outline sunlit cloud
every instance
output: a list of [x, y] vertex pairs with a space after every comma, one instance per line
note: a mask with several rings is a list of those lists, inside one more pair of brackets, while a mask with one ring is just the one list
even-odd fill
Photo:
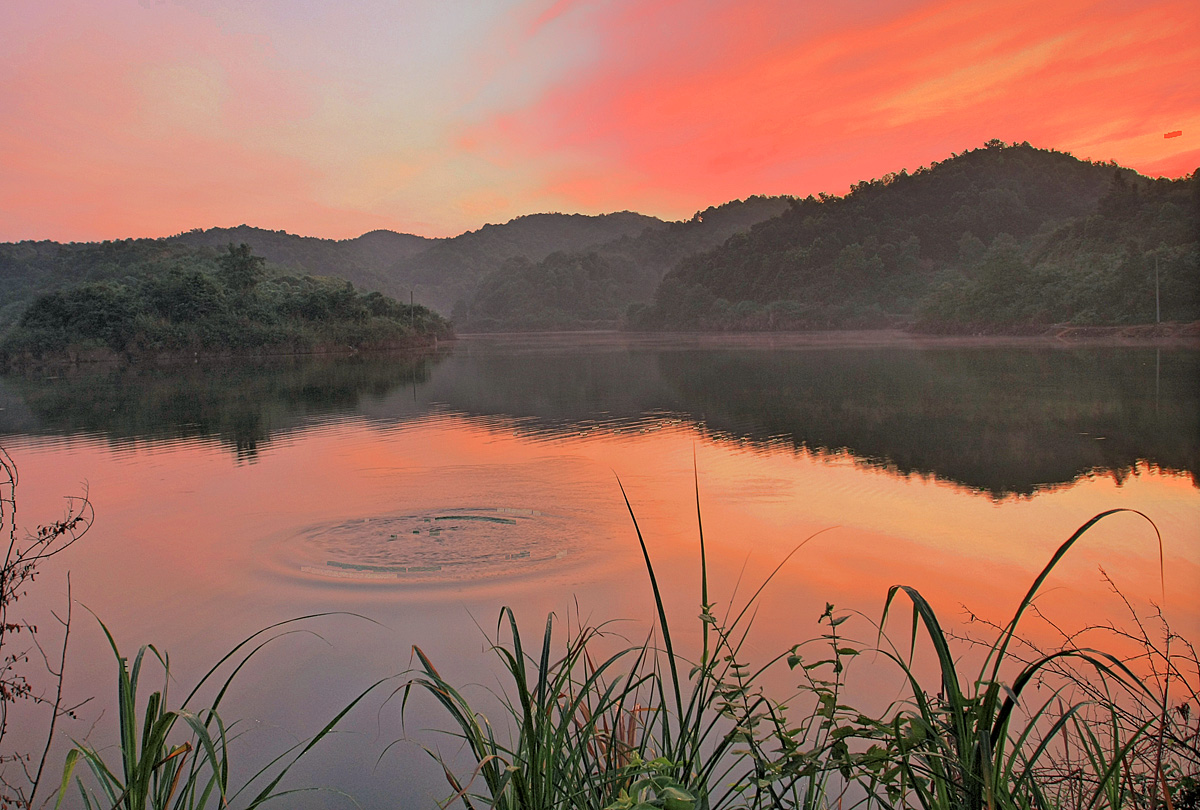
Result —
[[345, 4], [273, 1], [248, 5], [217, 0], [51, 0], [10, 10], [0, 37], [0, 103], [7, 120], [0, 132], [0, 238], [88, 239], [167, 234], [195, 227], [246, 224], [344, 238], [378, 227], [443, 236], [539, 210], [598, 212], [630, 208], [670, 218], [749, 194], [841, 192], [855, 181], [938, 160], [996, 137], [1123, 163], [1147, 172], [1177, 176], [1195, 169], [1200, 140], [1200, 9], [1176, 0], [1152, 3], [999, 0], [808, 4], [782, 0], [722, 0], [583, 3], [576, 0], [501, 0], [459, 5], [426, 0]]
[[[994, 1], [975, 4], [931, 3], [814, 25], [781, 26], [779, 15], [740, 16], [747, 4], [707, 4], [701, 9], [670, 3], [640, 4], [638, 22], [615, 14], [604, 32], [612, 58], [555, 88], [535, 107], [506, 115], [494, 131], [510, 150], [531, 154], [571, 148], [594, 159], [573, 178], [555, 174], [547, 182], [548, 190], [593, 189], [608, 170], [636, 175], [641, 181], [631, 184], [645, 205], [669, 194], [699, 207], [709, 201], [760, 192], [785, 193], [840, 192], [859, 179], [936, 160], [996, 136], [1174, 174], [1190, 171], [1186, 145], [1161, 139], [1166, 120], [1187, 122], [1200, 107], [1200, 93], [1179, 83], [1200, 69], [1196, 32], [1200, 14], [1190, 4], [1122, 5], [1079, 2], [1054, 4]], [[711, 32], [703, 49], [687, 38], [650, 43], [642, 31], [662, 31], [686, 15], [682, 25]], [[618, 196], [580, 198], [595, 206], [617, 204]]]

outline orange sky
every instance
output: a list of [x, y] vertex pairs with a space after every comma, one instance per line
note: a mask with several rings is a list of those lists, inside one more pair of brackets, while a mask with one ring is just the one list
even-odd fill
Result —
[[1010, 0], [825, 4], [778, 0], [625, 1], [513, 0], [452, 4], [431, 0], [332, 2], [273, 0], [249, 4], [220, 0], [49, 0], [7, 8], [0, 41], [0, 238], [77, 240], [164, 235], [188, 229], [244, 223], [310, 235], [345, 238], [379, 227], [437, 237], [536, 211], [597, 213], [628, 208], [672, 219], [750, 193], [843, 193], [852, 182], [942, 159], [992, 138], [1024, 141], [1171, 177], [1187, 174], [1200, 164], [1200, 8], [1193, 0], [1158, 2], [1025, 2]]

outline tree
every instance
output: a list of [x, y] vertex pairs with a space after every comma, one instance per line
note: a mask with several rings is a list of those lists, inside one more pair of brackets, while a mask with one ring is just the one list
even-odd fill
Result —
[[235, 247], [231, 242], [227, 253], [218, 257], [218, 277], [231, 289], [238, 292], [245, 292], [253, 288], [265, 275], [265, 258], [254, 255], [249, 245], [242, 243]]

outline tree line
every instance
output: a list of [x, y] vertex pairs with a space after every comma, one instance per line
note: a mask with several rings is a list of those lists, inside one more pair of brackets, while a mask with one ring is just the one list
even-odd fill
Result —
[[[854, 185], [846, 196], [821, 195], [794, 201], [787, 212], [732, 237], [717, 249], [683, 259], [666, 274], [647, 306], [632, 306], [627, 315], [632, 328], [739, 330], [863, 328], [903, 325], [931, 331], [1004, 331], [1051, 323], [1111, 324], [1200, 319], [1200, 273], [1197, 260], [1198, 182], [1195, 174], [1176, 180], [1147, 178], [1113, 164], [1090, 163], [1059, 152], [993, 141], [944, 162]], [[1156, 272], [1159, 308], [1155, 309]]]
[[378, 292], [361, 293], [348, 280], [269, 273], [265, 260], [246, 245], [229, 245], [222, 254], [195, 250], [148, 257], [139, 262], [127, 261], [129, 256], [147, 252], [147, 246], [134, 243], [117, 252], [124, 254], [115, 269], [125, 275], [73, 284], [35, 297], [0, 344], [0, 355], [10, 363], [81, 352], [131, 354], [162, 352], [220, 353], [271, 350], [302, 352], [323, 349], [362, 349], [422, 343], [451, 334], [449, 322], [426, 307], [401, 303]]

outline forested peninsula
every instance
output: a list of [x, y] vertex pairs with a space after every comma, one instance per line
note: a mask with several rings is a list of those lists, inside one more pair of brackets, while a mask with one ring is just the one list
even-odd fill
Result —
[[200, 356], [340, 352], [424, 347], [453, 336], [449, 321], [426, 307], [403, 304], [376, 291], [363, 294], [343, 279], [268, 273], [265, 258], [255, 255], [249, 246], [229, 244], [224, 252], [190, 248], [149, 239], [80, 247], [71, 257], [73, 271], [90, 264], [104, 280], [81, 281], [34, 297], [0, 343], [0, 364], [11, 366], [56, 361], [196, 357]]
[[824, 330], [889, 328], [940, 334], [1017, 334], [1200, 321], [1200, 184], [1195, 173], [1176, 179], [1146, 177], [1115, 164], [1081, 160], [1064, 153], [996, 140], [943, 161], [857, 183], [844, 196], [752, 197], [707, 208], [684, 221], [669, 222], [628, 211], [596, 216], [551, 213], [530, 215], [442, 240], [378, 230], [347, 240], [319, 239], [243, 226], [190, 231], [166, 238], [88, 243], [23, 242], [0, 244], [0, 331], [8, 358], [75, 353], [318, 351], [336, 347], [359, 349], [426, 342], [451, 334], [446, 312], [460, 332], [600, 329], [718, 331]]

